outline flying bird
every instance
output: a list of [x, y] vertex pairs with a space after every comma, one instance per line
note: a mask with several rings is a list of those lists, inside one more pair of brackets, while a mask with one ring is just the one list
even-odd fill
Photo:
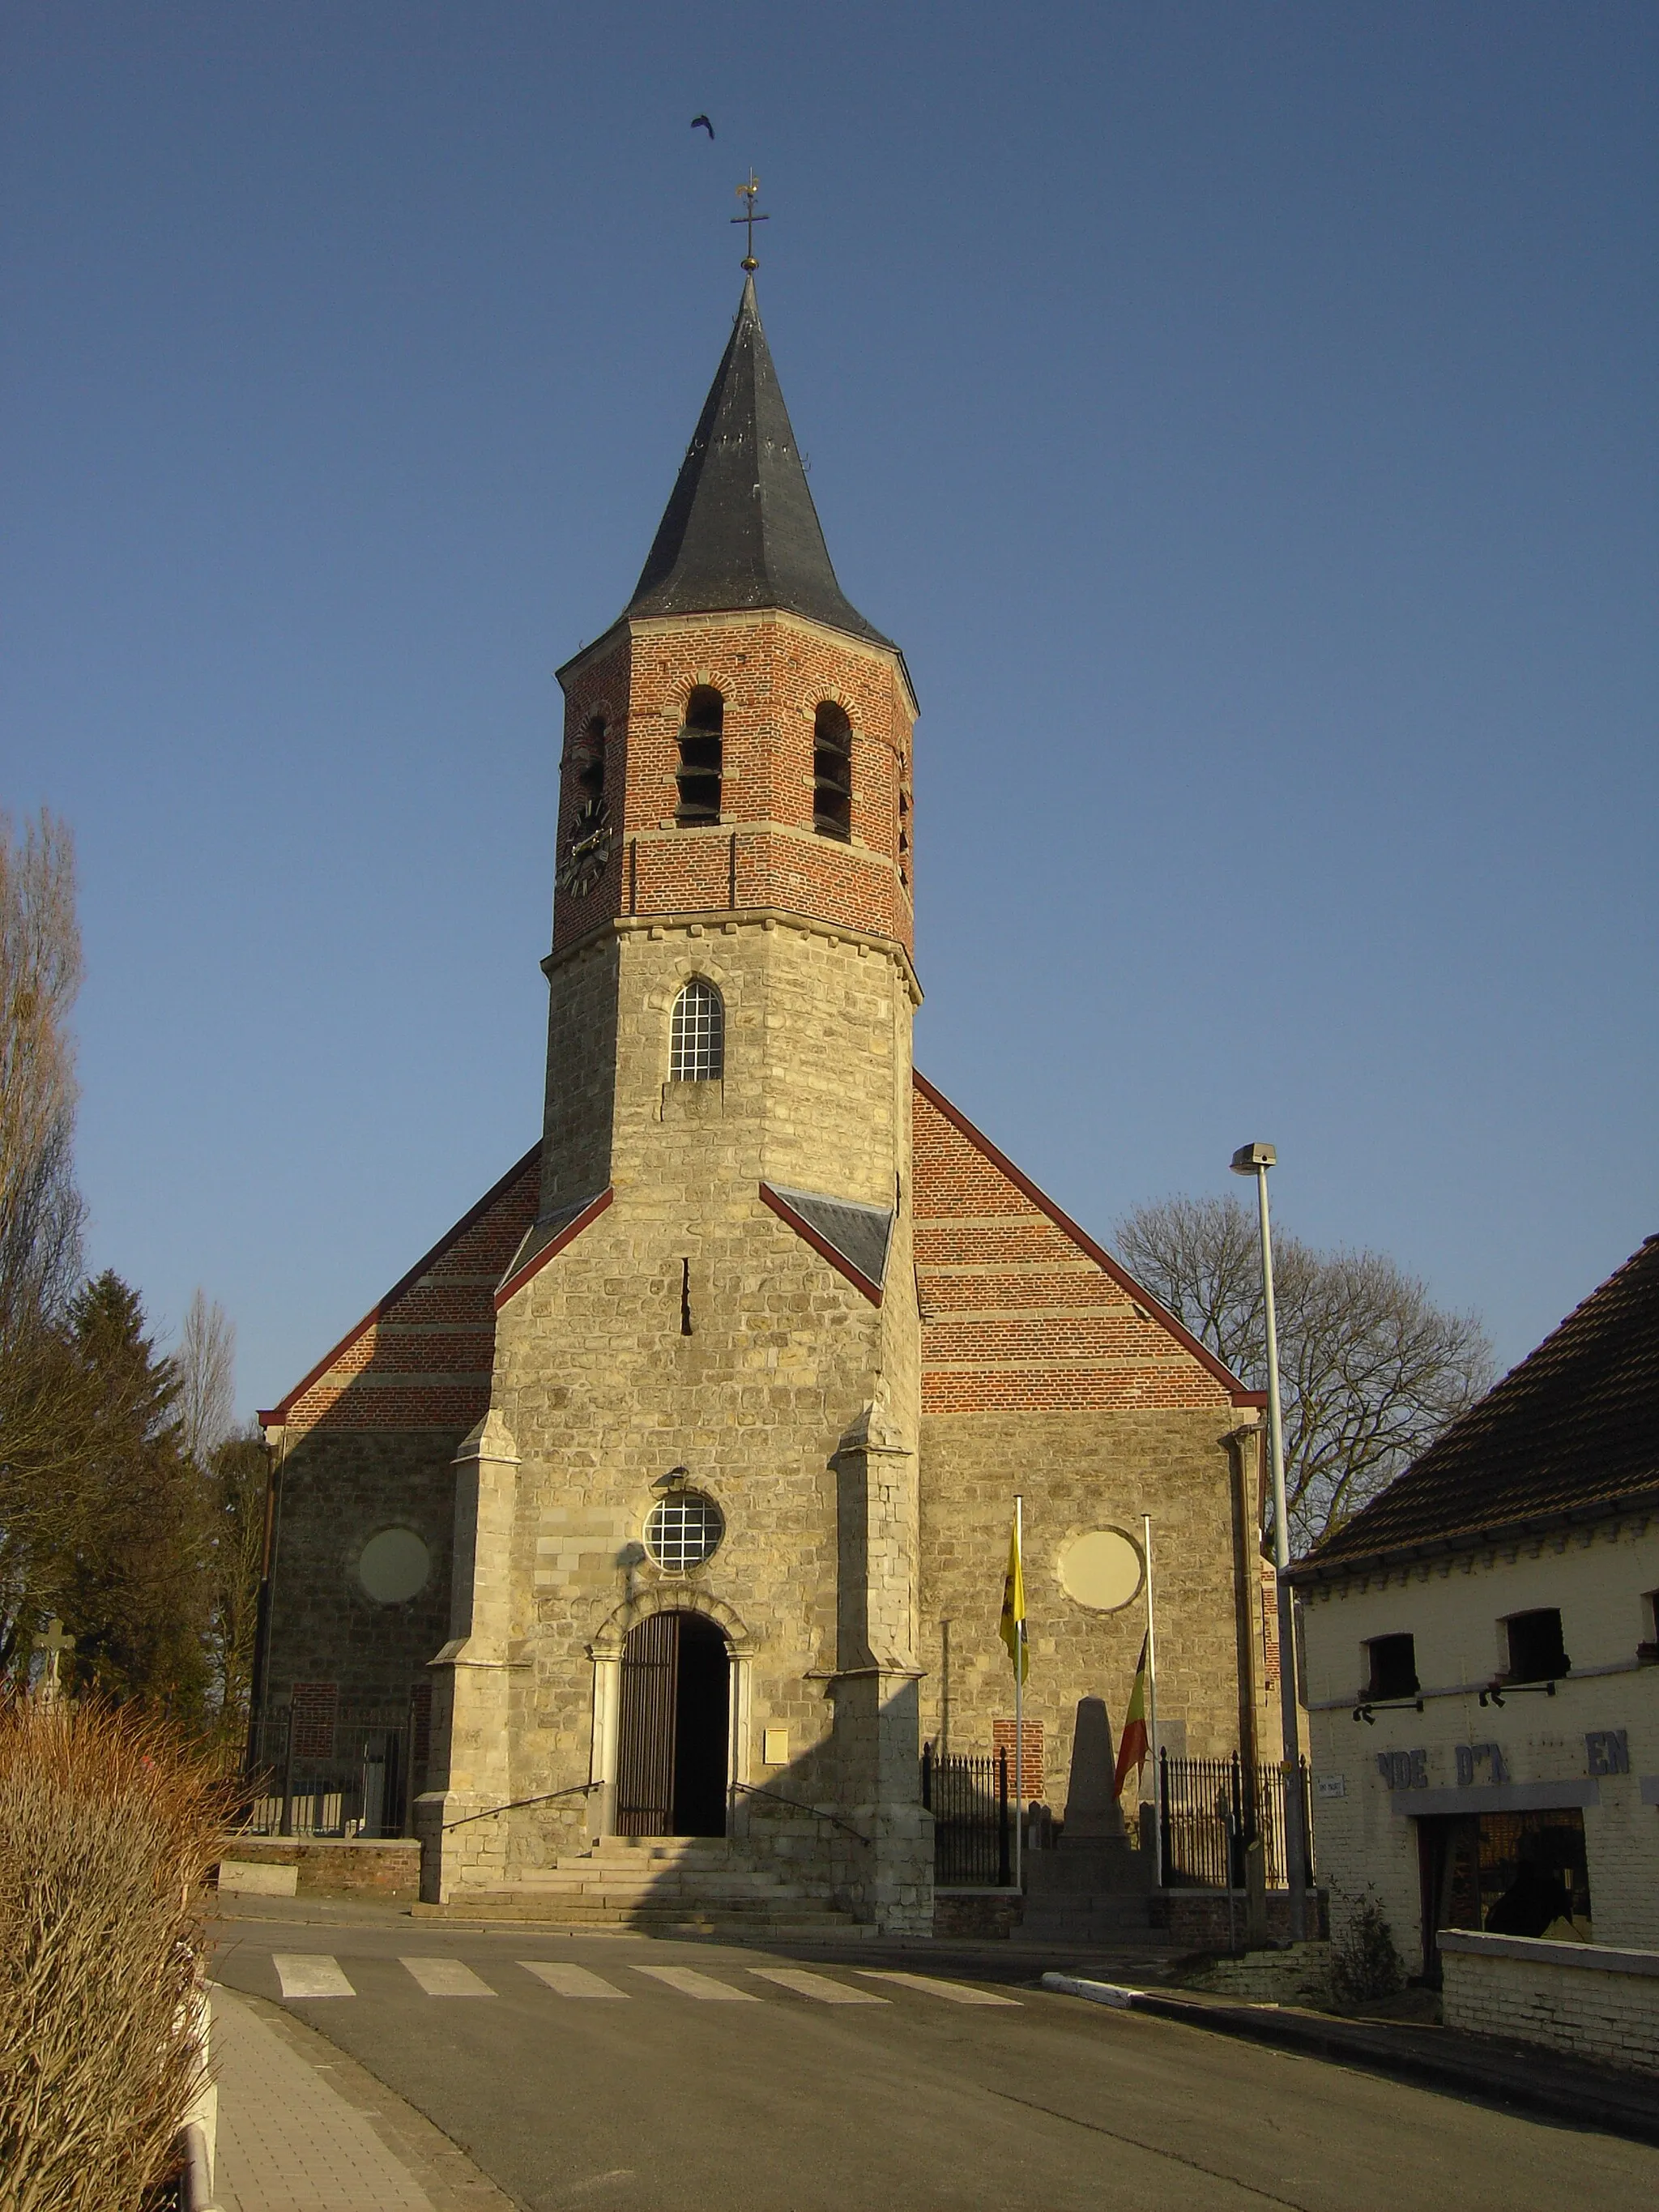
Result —
[[714, 128], [707, 114], [700, 114], [693, 118], [690, 127], [694, 129], [701, 127], [706, 130], [712, 142], [715, 137]]

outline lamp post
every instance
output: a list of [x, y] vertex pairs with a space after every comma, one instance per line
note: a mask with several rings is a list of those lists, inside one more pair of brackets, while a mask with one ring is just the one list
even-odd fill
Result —
[[1267, 1348], [1270, 1467], [1273, 1506], [1285, 1832], [1285, 1851], [1292, 1941], [1302, 1942], [1306, 1936], [1305, 1812], [1302, 1802], [1299, 1717], [1291, 1586], [1287, 1578], [1290, 1554], [1284, 1471], [1283, 1437], [1267, 1185], [1267, 1170], [1276, 1164], [1276, 1150], [1271, 1144], [1257, 1143], [1239, 1147], [1231, 1163], [1233, 1173], [1256, 1177]]

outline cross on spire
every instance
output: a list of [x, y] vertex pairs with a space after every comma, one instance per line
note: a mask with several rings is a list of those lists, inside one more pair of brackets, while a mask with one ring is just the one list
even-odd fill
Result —
[[760, 183], [751, 168], [747, 182], [736, 188], [738, 196], [747, 200], [744, 212], [730, 219], [734, 223], [744, 223], [747, 227], [747, 251], [740, 264], [745, 271], [752, 273], [759, 265], [754, 252], [753, 228], [756, 222], [769, 220], [769, 215], [756, 212], [755, 203]]

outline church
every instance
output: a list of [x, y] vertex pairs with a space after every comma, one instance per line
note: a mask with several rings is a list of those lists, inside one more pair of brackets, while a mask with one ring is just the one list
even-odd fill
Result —
[[364, 1714], [406, 1718], [400, 1771], [356, 1800], [364, 1833], [418, 1835], [426, 1904], [470, 1908], [597, 1896], [682, 1897], [693, 1869], [702, 1904], [911, 1935], [933, 1932], [935, 1858], [921, 1758], [1012, 1752], [1013, 1673], [996, 1631], [1015, 1496], [1023, 1498], [1030, 1662], [1019, 1798], [1063, 1808], [1079, 1699], [1124, 1712], [1146, 1627], [1146, 1515], [1155, 1548], [1159, 1733], [1172, 1751], [1274, 1756], [1273, 1624], [1261, 1597], [1261, 1402], [914, 1067], [917, 701], [902, 651], [844, 597], [833, 568], [761, 321], [752, 275], [635, 592], [612, 625], [557, 672], [564, 698], [543, 1121], [539, 1139], [262, 1420], [272, 1464], [254, 1725], [320, 1759]]

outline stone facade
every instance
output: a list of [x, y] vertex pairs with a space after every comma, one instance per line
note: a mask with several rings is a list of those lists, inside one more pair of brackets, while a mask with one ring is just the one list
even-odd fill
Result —
[[[547, 1887], [565, 1860], [617, 1838], [656, 1616], [713, 1626], [728, 1692], [722, 1787], [731, 1882], [770, 1882], [891, 1931], [932, 1932], [933, 1848], [919, 1783], [923, 1735], [988, 1752], [1013, 1701], [995, 1624], [1014, 1493], [1026, 1498], [1032, 1650], [1029, 1705], [1058, 1792], [1079, 1698], [1127, 1698], [1145, 1611], [1130, 1587], [1109, 1614], [1078, 1602], [1056, 1577], [1069, 1538], [1116, 1527], [1137, 1547], [1145, 1511], [1157, 1528], [1167, 1729], [1195, 1751], [1249, 1744], [1261, 1719], [1257, 1401], [913, 1070], [913, 696], [902, 658], [840, 599], [799, 474], [778, 399], [746, 418], [740, 366], [713, 395], [660, 536], [666, 581], [560, 672], [566, 694], [543, 1141], [264, 1421], [278, 1467], [260, 1698], [334, 1682], [343, 1704], [431, 1686], [430, 1738], [416, 1778], [427, 1903]], [[653, 1510], [689, 1497], [718, 1508], [724, 1534], [701, 1564], [661, 1564], [650, 1548]], [[427, 1546], [428, 1580], [409, 1597], [369, 1595], [363, 1542], [396, 1526]], [[672, 1059], [676, 1001], [692, 985], [723, 1018], [719, 1071], [690, 1077]], [[718, 805], [684, 804], [688, 740], [718, 697]], [[847, 739], [849, 788], [823, 806], [814, 735], [825, 711]], [[750, 291], [721, 376], [746, 345], [769, 376]], [[709, 576], [742, 585], [707, 612], [672, 612]], [[755, 534], [766, 497], [783, 519]]]
[[[255, 1694], [266, 1712], [287, 1703], [295, 1681], [331, 1681], [346, 1706], [405, 1710], [448, 1626], [454, 1457], [464, 1437], [489, 1408], [495, 1329], [494, 1291], [536, 1212], [540, 1146], [518, 1163], [264, 1420], [273, 1451], [267, 1614]], [[358, 1571], [366, 1546], [390, 1528], [411, 1529], [428, 1550], [431, 1571], [412, 1597], [389, 1604], [368, 1596]]]

